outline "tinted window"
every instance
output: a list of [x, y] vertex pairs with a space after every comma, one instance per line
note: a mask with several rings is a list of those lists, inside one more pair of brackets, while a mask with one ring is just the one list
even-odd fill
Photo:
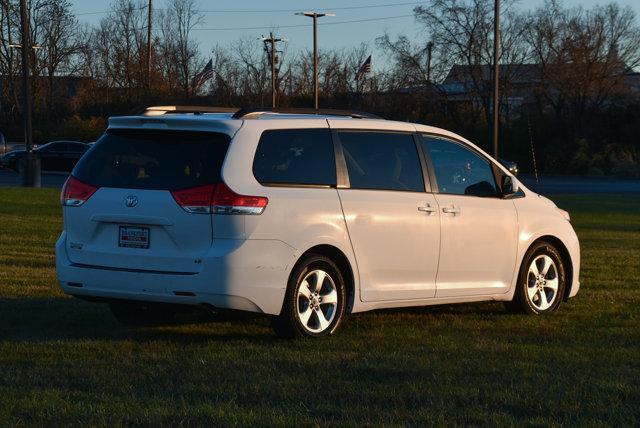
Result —
[[49, 153], [62, 152], [66, 150], [65, 144], [59, 143], [48, 143], [38, 148], [37, 151], [44, 153]]
[[345, 158], [351, 188], [362, 189], [396, 190], [407, 191], [424, 191], [424, 182], [420, 162], [412, 134], [407, 134], [372, 132], [361, 132], [341, 131], [339, 135]]
[[423, 142], [425, 149], [430, 155], [435, 172], [438, 188], [441, 193], [462, 195], [483, 196], [497, 196], [496, 184], [490, 162], [475, 152], [455, 142], [440, 138], [425, 136]]
[[259, 182], [265, 184], [289, 184], [336, 185], [335, 156], [330, 131], [326, 129], [291, 129], [289, 130], [270, 130], [263, 132], [255, 156], [253, 166], [254, 175]]
[[105, 187], [173, 190], [220, 182], [221, 168], [229, 143], [229, 136], [219, 133], [174, 131], [124, 130], [110, 130], [100, 138], [77, 164], [72, 174], [77, 178], [90, 184]]
[[83, 144], [75, 143], [72, 143], [68, 144], [68, 150], [72, 152], [79, 152], [81, 153], [87, 150], [87, 146]]

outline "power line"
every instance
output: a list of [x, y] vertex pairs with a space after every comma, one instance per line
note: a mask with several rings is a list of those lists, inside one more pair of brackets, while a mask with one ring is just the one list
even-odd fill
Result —
[[[308, 28], [309, 24], [297, 24], [295, 25], [269, 26], [251, 27], [231, 27], [209, 28], [194, 28], [193, 31], [221, 31], [244, 30], [257, 30], [277, 28], [279, 29], [286, 28], [296, 28], [303, 27]], [[405, 15], [400, 15], [365, 19], [351, 20], [328, 22], [317, 25], [323, 26], [346, 24], [352, 23], [371, 22], [410, 17], [414, 17], [413, 13]]]
[[[107, 11], [99, 11], [89, 12], [75, 13], [75, 16], [98, 15], [101, 14], [106, 14], [111, 13], [116, 11], [112, 10], [109, 10]], [[148, 6], [144, 6], [142, 7], [129, 9], [132, 11], [139, 11], [147, 9]], [[163, 9], [159, 9], [157, 10], [161, 10]]]
[[[375, 8], [384, 8], [388, 7], [412, 5], [424, 4], [424, 1], [415, 1], [411, 2], [392, 3], [384, 4], [379, 4], [355, 6], [348, 6], [329, 8], [321, 8], [315, 9], [320, 11], [339, 10], [353, 10]], [[287, 13], [300, 11], [301, 7], [297, 9], [282, 9], [260, 10], [250, 10], [244, 9], [232, 10], [228, 9], [210, 10], [201, 10], [202, 13]], [[107, 14], [113, 12], [111, 9], [107, 11], [100, 11], [76, 13], [76, 16], [96, 15], [101, 14]], [[141, 10], [146, 8], [146, 6], [141, 8], [137, 8], [134, 10]], [[163, 10], [165, 9], [160, 9], [156, 8], [156, 10]]]
[[[322, 11], [347, 10], [352, 10], [374, 8], [380, 8], [397, 6], [412, 5], [422, 4], [426, 2], [423, 1], [413, 2], [368, 5], [354, 6], [323, 8], [314, 8], [315, 10]], [[199, 11], [205, 13], [282, 13], [297, 12], [301, 10], [301, 7], [296, 9], [282, 9], [260, 10], [211, 10], [205, 10]]]

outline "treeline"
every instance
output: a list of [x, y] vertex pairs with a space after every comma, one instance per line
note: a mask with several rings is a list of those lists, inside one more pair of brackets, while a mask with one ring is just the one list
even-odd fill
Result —
[[[169, 0], [163, 9], [154, 11], [150, 79], [147, 74], [147, 2], [142, 0], [116, 0], [97, 26], [82, 25], [72, 12], [69, 0], [29, 0], [31, 44], [41, 48], [30, 50], [34, 101], [34, 136], [39, 142], [54, 138], [93, 139], [104, 130], [106, 116], [130, 113], [150, 104], [181, 103], [227, 106], [270, 106], [270, 69], [263, 45], [251, 35], [228, 46], [200, 46], [193, 32], [205, 22], [196, 0]], [[501, 22], [501, 157], [518, 161], [523, 171], [532, 171], [534, 152], [541, 172], [640, 175], [640, 80], [635, 70], [640, 64], [640, 28], [634, 12], [615, 3], [589, 8], [570, 8], [555, 0], [533, 11], [525, 11], [512, 0], [502, 0]], [[393, 119], [408, 120], [451, 128], [487, 148], [491, 138], [491, 102], [493, 51], [493, 0], [431, 0], [413, 10], [422, 35], [416, 39], [382, 33], [374, 42], [348, 49], [320, 51], [320, 104], [325, 107], [363, 109]], [[8, 45], [20, 42], [19, 1], [0, 0], [0, 91], [0, 128], [12, 140], [20, 140], [20, 51]], [[281, 44], [277, 64], [278, 105], [283, 106], [312, 106], [313, 55], [310, 50], [292, 52]], [[374, 64], [374, 72], [359, 77], [358, 69], [374, 48], [384, 57], [384, 65]], [[194, 87], [192, 78], [212, 59], [214, 76], [202, 86]]]

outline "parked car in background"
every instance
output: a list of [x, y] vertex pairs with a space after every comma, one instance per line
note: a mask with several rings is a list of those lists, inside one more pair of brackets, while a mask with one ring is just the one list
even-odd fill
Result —
[[518, 165], [516, 162], [511, 161], [499, 158], [499, 163], [515, 176], [517, 176], [519, 172]]
[[110, 118], [107, 131], [74, 169], [61, 192], [64, 226], [56, 247], [57, 278], [64, 292], [87, 300], [108, 303], [116, 319], [131, 324], [170, 319], [180, 305], [197, 305], [215, 309], [234, 309], [272, 315], [275, 330], [280, 335], [318, 337], [334, 333], [345, 314], [384, 308], [502, 300], [517, 310], [534, 315], [550, 313], [579, 291], [580, 247], [567, 212], [520, 184], [513, 174], [472, 143], [447, 130], [424, 125], [383, 120], [370, 114], [332, 111], [242, 109], [233, 114], [197, 107], [165, 107], [165, 114]]
[[[33, 149], [34, 154], [41, 159], [41, 170], [46, 171], [51, 171], [70, 172], [78, 161], [90, 147], [89, 145], [81, 142], [69, 141], [53, 141]], [[0, 166], [19, 172], [20, 159], [22, 159], [26, 152], [25, 150], [14, 150], [3, 155], [0, 159]]]
[[13, 169], [17, 171], [17, 167], [20, 157], [24, 154], [24, 150], [15, 150], [11, 151], [7, 151], [4, 155], [0, 156], [0, 168]]

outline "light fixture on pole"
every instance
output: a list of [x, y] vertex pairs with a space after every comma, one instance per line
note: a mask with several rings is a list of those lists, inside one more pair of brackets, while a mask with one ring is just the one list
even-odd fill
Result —
[[269, 37], [262, 37], [258, 40], [262, 40], [265, 45], [265, 49], [268, 55], [271, 68], [271, 84], [272, 104], [272, 108], [276, 109], [276, 63], [277, 59], [276, 54], [276, 43], [281, 42], [285, 42], [288, 40], [284, 38], [275, 38], [272, 32]]
[[314, 104], [316, 111], [318, 108], [318, 57], [317, 34], [317, 19], [322, 17], [329, 16], [336, 16], [332, 13], [324, 13], [312, 12], [308, 11], [306, 12], [299, 12], [295, 14], [297, 15], [304, 16], [313, 18], [313, 32], [314, 54]]

